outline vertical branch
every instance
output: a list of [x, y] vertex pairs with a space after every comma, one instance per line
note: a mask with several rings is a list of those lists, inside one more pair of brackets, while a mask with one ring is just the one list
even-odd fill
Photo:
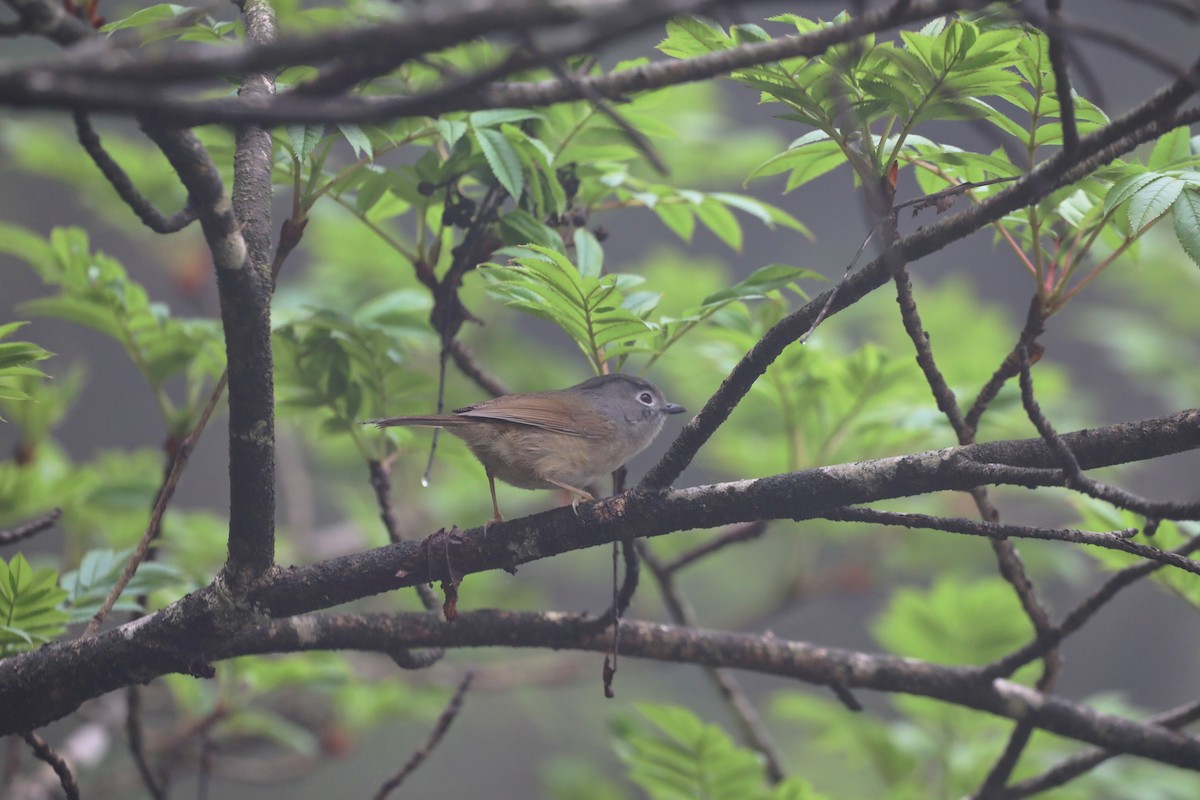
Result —
[[141, 715], [141, 690], [139, 685], [131, 685], [126, 688], [127, 709], [125, 728], [130, 753], [145, 788], [153, 800], [167, 800], [168, 774], [164, 771], [156, 772], [152, 766], [146, 752]]
[[[978, 416], [970, 424], [963, 416], [953, 392], [937, 366], [912, 293], [912, 288], [906, 270], [899, 270], [894, 277], [903, 324], [915, 347], [917, 361], [935, 398], [938, 407], [951, 423], [960, 444], [967, 445], [974, 441]], [[1012, 586], [1039, 639], [1052, 635], [1054, 626], [1044, 605], [1035, 590], [1016, 547], [1006, 539], [993, 539], [991, 543], [1001, 576]], [[1033, 730], [1032, 722], [1020, 721], [1014, 728], [1004, 750], [974, 797], [979, 798], [990, 797], [1005, 785], [1028, 742]], [[1048, 691], [1055, 683], [1061, 668], [1061, 659], [1056, 647], [1050, 647], [1043, 655], [1043, 671], [1037, 683], [1039, 691]], [[1042, 319], [1040, 302], [1035, 298], [1015, 352], [1020, 355], [1041, 330]], [[985, 489], [979, 486], [970, 492], [982, 518], [989, 522], [998, 522], [999, 514]], [[977, 401], [971, 412], [981, 415], [986, 405]], [[989, 386], [994, 384], [996, 392], [1007, 377], [998, 380], [995, 375]], [[1004, 374], [1003, 365], [996, 376]]]
[[1045, 0], [1049, 17], [1044, 31], [1048, 39], [1048, 52], [1055, 79], [1056, 94], [1059, 100], [1063, 152], [1068, 157], [1073, 158], [1079, 146], [1078, 126], [1075, 115], [1071, 83], [1069, 79], [1067, 46], [1063, 35], [1061, 13], [1062, 0]]
[[[218, 270], [229, 357], [231, 522], [227, 573], [236, 585], [257, 577], [273, 565], [275, 497], [273, 379], [269, 305], [273, 287], [271, 245], [271, 199], [272, 139], [268, 130], [255, 126], [242, 126], [237, 130], [232, 199], [233, 211], [245, 241], [246, 257], [234, 270]], [[245, 0], [240, 4], [245, 17], [248, 39], [258, 45], [275, 40], [275, 14], [266, 0]], [[257, 73], [244, 76], [238, 95], [272, 95], [275, 90], [273, 74]], [[238, 342], [229, 327], [229, 311], [239, 315]], [[235, 424], [235, 385], [240, 407]]]

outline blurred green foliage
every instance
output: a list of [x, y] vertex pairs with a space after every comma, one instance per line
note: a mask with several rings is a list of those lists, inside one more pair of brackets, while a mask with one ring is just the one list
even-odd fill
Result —
[[[420, 432], [363, 428], [365, 418], [433, 410], [441, 355], [431, 285], [451, 274], [470, 231], [484, 231], [495, 246], [480, 270], [470, 263], [450, 280], [470, 315], [458, 338], [517, 391], [554, 388], [609, 369], [647, 369], [690, 407], [703, 401], [762, 335], [821, 288], [810, 263], [749, 265], [733, 261], [748, 236], [807, 237], [802, 220], [729, 184], [782, 174], [789, 192], [847, 164], [857, 184], [876, 184], [896, 168], [911, 168], [923, 192], [1020, 176], [1063, 143], [1045, 37], [983, 14], [937, 21], [890, 41], [868, 37], [817, 56], [738, 70], [731, 79], [802, 130], [791, 143], [722, 112], [726, 87], [708, 82], [636, 94], [616, 108], [638, 137], [587, 102], [442, 115], [381, 125], [291, 126], [275, 130], [274, 182], [305, 229], [299, 254], [282, 272], [274, 307], [278, 430], [294, 457], [279, 460], [283, 497], [279, 561], [309, 561], [386, 542], [365, 462], [388, 463], [400, 532], [413, 537], [452, 523], [475, 525], [490, 512], [482, 471], [459, 442], [442, 440], [432, 486], [419, 488], [430, 437]], [[631, 783], [652, 798], [958, 797], [976, 788], [1005, 742], [1012, 724], [920, 698], [895, 697], [885, 713], [854, 714], [816, 693], [786, 690], [773, 699], [770, 718], [798, 776], [771, 788], [758, 756], [682, 705], [642, 706], [640, 720], [618, 716], [613, 736], [624, 777], [602, 758], [547, 758], [542, 772], [548, 797], [626, 797]], [[1195, 305], [1200, 215], [1197, 142], [1180, 128], [1138, 158], [1122, 160], [996, 223], [993, 239], [1012, 252], [1015, 276], [1056, 313], [1105, 271], [1107, 296], [1070, 317], [1115, 369], [1140, 381], [1172, 408], [1193, 405], [1197, 390]], [[943, 533], [883, 530], [873, 526], [781, 521], [735, 557], [707, 560], [681, 577], [703, 619], [752, 626], [812, 598], [866, 595], [880, 608], [866, 629], [887, 652], [952, 664], [980, 664], [1027, 642], [1033, 633], [984, 542]], [[34, 568], [19, 554], [0, 564], [0, 656], [36, 647], [95, 611], [145, 527], [170, 451], [134, 447], [72, 458], [60, 433], [86, 386], [85, 365], [65, 365], [35, 343], [10, 341], [20, 323], [3, 323], [0, 337], [0, 407], [19, 443], [0, 466], [0, 524], [61, 506], [64, 543], [55, 565]], [[881, 293], [848, 310], [778, 357], [698, 457], [704, 480], [741, 479], [951, 445], [955, 436], [934, 404], [888, 296]], [[214, 682], [165, 677], [180, 725], [206, 725], [214, 741], [246, 742], [311, 757], [329, 753], [334, 735], [361, 737], [392, 720], [435, 718], [448, 694], [352, 653], [305, 653], [222, 662]], [[78, 228], [59, 228], [45, 236], [4, 224], [0, 250], [27, 264], [48, 288], [20, 314], [63, 319], [114, 341], [137, 369], [160, 412], [150, 437], [177, 443], [192, 427], [224, 366], [223, 337], [215, 318], [176, 314]], [[1019, 326], [962, 277], [915, 289], [938, 364], [964, 406], [1012, 348]], [[226, 520], [213, 510], [172, 507], [164, 520], [159, 562], [143, 565], [117, 609], [159, 608], [212, 579], [225, 558]], [[67, 183], [111, 223], [133, 232], [135, 223], [63, 128], [50, 123], [0, 119], [0, 145], [17, 169]], [[531, 580], [472, 574], [462, 607], [544, 608], [584, 580], [603, 593], [595, 560], [565, 558]], [[1122, 759], [1059, 791], [1058, 798], [1113, 797], [1136, 785], [1139, 798], [1192, 798], [1196, 780]], [[242, 34], [238, 24], [160, 4], [110, 24], [144, 39], [226, 42]], [[364, 90], [416, 92], [503, 57], [491, 44], [473, 43], [408, 63]], [[676, 18], [658, 49], [672, 58], [691, 58], [772, 37], [765, 27]], [[181, 204], [181, 190], [152, 147], [119, 131], [105, 131], [105, 145], [153, 202]], [[1132, 561], [1108, 550], [1032, 547], [1024, 551], [1034, 578], [1073, 584]], [[1062, 430], [1096, 421], [1098, 402], [1073, 392], [1052, 351], [1037, 366], [1038, 398]], [[367, 1], [311, 9], [292, 1], [275, 3], [281, 26], [296, 33], [396, 15], [400, 4]], [[651, 217], [670, 234], [617, 272], [605, 269], [605, 227], [631, 213]], [[928, 122], [983, 121], [1011, 146], [976, 153], [934, 138]], [[1034, 436], [1011, 384], [983, 417], [980, 439]], [[1099, 530], [1139, 525], [1143, 521], [1051, 494], [1043, 507]], [[1078, 749], [1038, 734], [1019, 765], [1017, 778], [1035, 774]], [[1161, 569], [1153, 579], [1192, 613], [1200, 599], [1192, 576]], [[228, 180], [233, 140], [227, 131], [208, 127], [199, 132]], [[906, 500], [904, 509], [970, 516], [961, 496]], [[452, 406], [479, 398], [481, 389], [450, 369], [444, 394]], [[1074, 96], [1081, 135], [1107, 122], [1103, 110]], [[766, 24], [785, 33], [813, 31], [828, 23], [782, 14]], [[657, 539], [660, 555], [678, 555], [707, 535], [691, 533]], [[356, 609], [417, 608], [408, 593], [361, 601]], [[1164, 524], [1157, 544], [1171, 548], [1198, 531]], [[727, 248], [699, 254], [687, 245], [704, 229]], [[523, 509], [545, 509], [550, 499], [504, 488]], [[998, 182], [963, 191], [965, 202], [980, 202], [1005, 186]], [[639, 616], [662, 613], [652, 593], [643, 590], [634, 607]], [[603, 74], [604, 66], [580, 59], [569, 64], [586, 76]], [[311, 68], [281, 74], [283, 86], [311, 77]], [[671, 169], [658, 175], [640, 139]], [[1132, 713], [1111, 697], [1095, 704]], [[1016, 491], [996, 492], [1003, 508]]]

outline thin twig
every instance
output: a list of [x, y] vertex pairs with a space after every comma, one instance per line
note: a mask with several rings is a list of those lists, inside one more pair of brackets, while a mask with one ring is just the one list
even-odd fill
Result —
[[[1068, 758], [1037, 776], [1010, 785], [996, 795], [997, 800], [1016, 800], [1038, 794], [1063, 785], [1079, 777], [1121, 753], [1101, 748], [1089, 748]], [[1178, 729], [1200, 719], [1200, 702], [1194, 702], [1169, 711], [1152, 716], [1145, 722], [1169, 729]]]
[[[898, 270], [894, 278], [903, 324], [917, 352], [917, 360], [940, 409], [948, 418], [960, 443], [964, 445], [974, 442], [975, 428], [963, 418], [954, 394], [936, 364], [930, 346], [928, 334], [924, 331], [906, 270]], [[1002, 535], [991, 537], [991, 546], [1001, 575], [1011, 586], [1034, 629], [1040, 636], [1052, 630], [1051, 618], [1027, 574], [1022, 560], [1015, 546]], [[1033, 726], [1023, 719], [1015, 726], [1001, 755], [988, 774], [977, 796], [986, 797], [996, 786], [1003, 786], [1032, 735]], [[970, 491], [984, 523], [956, 522], [960, 532], [990, 526], [993, 531], [1013, 526], [999, 526], [999, 514], [984, 486], [975, 486]], [[1044, 654], [1043, 670], [1037, 685], [1040, 691], [1050, 691], [1061, 669], [1061, 657], [1053, 647]], [[1035, 330], [1040, 330], [1040, 305], [1032, 306], [1021, 340]]]
[[923, 514], [892, 512], [860, 507], [846, 507], [821, 513], [821, 517], [832, 521], [857, 522], [902, 526], [907, 528], [936, 530], [990, 538], [1008, 537], [1071, 542], [1127, 551], [1120, 545], [1139, 532], [1134, 528], [1103, 532], [1094, 532], [1071, 529], [1042, 527], [938, 517]]
[[58, 777], [68, 800], [79, 800], [80, 796], [79, 790], [69, 766], [59, 754], [44, 740], [35, 733], [31, 731], [22, 734], [22, 738], [31, 748], [36, 757], [50, 766]]
[[957, 197], [962, 194], [974, 189], [1002, 183], [1009, 183], [1020, 179], [1020, 176], [1004, 176], [980, 181], [955, 183], [945, 189], [895, 204], [893, 210], [898, 211], [908, 207], [914, 207], [914, 215], [919, 211], [929, 207], [935, 207], [942, 211], [947, 210], [946, 201]]
[[80, 638], [85, 639], [94, 636], [136, 571], [159, 532], [162, 518], [173, 495], [196, 443], [203, 432], [223, 393], [227, 380], [227, 373], [223, 372], [212, 392], [196, 423], [176, 450], [159, 491], [148, 523], [143, 535], [120, 577], [109, 593], [101, 607], [89, 622]]
[[734, 544], [751, 541], [760, 537], [766, 532], [768, 525], [767, 521], [760, 520], [732, 526], [727, 530], [706, 542], [680, 554], [670, 561], [664, 564], [664, 569], [670, 572], [675, 572], [699, 560]]
[[468, 671], [460, 683], [455, 693], [437, 720], [433, 729], [424, 744], [415, 751], [408, 761], [396, 775], [386, 781], [375, 795], [375, 800], [382, 800], [402, 784], [404, 780], [428, 758], [441, 741], [460, 712], [462, 707], [464, 698], [474, 678], [474, 671]]
[[471, 350], [460, 339], [456, 338], [450, 342], [449, 349], [450, 354], [459, 370], [485, 391], [489, 393], [494, 397], [511, 394], [512, 390], [500, 379], [487, 370], [479, 361]]
[[87, 114], [77, 110], [73, 115], [78, 141], [122, 200], [126, 203], [144, 225], [159, 234], [169, 234], [181, 230], [196, 220], [198, 216], [189, 199], [181, 210], [168, 217], [163, 216], [145, 196], [141, 194], [127, 174], [105, 149]]
[[1035, 296], [1031, 301], [1025, 324], [1016, 345], [980, 391], [964, 418], [965, 423], [973, 436], [978, 427], [981, 417], [1007, 381], [1019, 374], [1020, 370], [1018, 350], [1022, 345], [1035, 355], [1040, 357], [1040, 349], [1035, 341], [1043, 333], [1045, 318], [1040, 299]]
[[1078, 130], [1074, 107], [1074, 97], [1069, 76], [1067, 56], [1061, 14], [1063, 0], [1046, 0], [1049, 24], [1043, 29], [1048, 41], [1048, 52], [1055, 79], [1055, 89], [1059, 104], [1059, 115], [1061, 124], [1062, 148], [1067, 157], [1073, 157], [1079, 145]]
[[[1152, 574], [1168, 564], [1163, 561], [1147, 560], [1127, 567], [1115, 573], [1093, 593], [1068, 613], [1061, 622], [1050, 631], [1037, 637], [1034, 641], [1012, 653], [984, 667], [984, 672], [988, 679], [1007, 677], [1026, 664], [1040, 657], [1070, 635], [1077, 631], [1120, 591], [1139, 580]], [[1196, 536], [1169, 553], [1174, 556], [1184, 557], [1200, 548], [1200, 536]]]
[[152, 767], [146, 751], [141, 715], [141, 688], [137, 684], [126, 687], [126, 710], [125, 729], [128, 746], [143, 785], [153, 800], [167, 800], [168, 775], [160, 769], [157, 773]]
[[[786, 776], [781, 757], [771, 735], [753, 704], [734, 675], [724, 669], [709, 666], [704, 669], [714, 683], [736, 718], [747, 740], [765, 759], [768, 779], [773, 783], [780, 783]], [[679, 625], [691, 628], [696, 627], [695, 615], [675, 585], [674, 575], [665, 568], [646, 541], [638, 541], [638, 551], [657, 581], [666, 606], [673, 620]]]
[[7, 545], [32, 537], [52, 527], [62, 516], [62, 508], [54, 508], [50, 512], [7, 529], [0, 530], [0, 546]]
[[[405, 540], [395, 517], [391, 504], [390, 463], [372, 459], [368, 463], [371, 485], [374, 491], [382, 522], [389, 539], [393, 543], [399, 543]], [[404, 669], [425, 669], [440, 660], [444, 654], [444, 649], [434, 648], [427, 651], [415, 652], [400, 650], [392, 653], [393, 660]], [[435, 594], [428, 584], [420, 583], [414, 587], [424, 608], [428, 611], [437, 611], [440, 604]]]
[[[640, 152], [650, 166], [660, 175], [665, 176], [669, 175], [669, 169], [647, 136], [630, 123], [595, 89], [570, 73], [558, 59], [541, 55], [543, 64], [564, 83], [577, 91], [601, 113], [612, 121], [625, 135], [634, 148]], [[529, 47], [534, 47], [531, 37], [526, 34], [526, 42]]]
[[1164, 519], [1177, 519], [1193, 516], [1200, 512], [1200, 502], [1152, 501], [1084, 475], [1071, 449], [1057, 432], [1041, 410], [1034, 396], [1029, 354], [1025, 347], [1018, 348], [1022, 399], [1027, 415], [1045, 441], [1061, 462], [1066, 485], [1072, 489], [1115, 506], [1150, 517]]

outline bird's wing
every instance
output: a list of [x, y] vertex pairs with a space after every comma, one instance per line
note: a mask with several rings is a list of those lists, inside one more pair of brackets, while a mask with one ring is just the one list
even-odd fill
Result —
[[558, 433], [592, 439], [609, 437], [612, 433], [612, 424], [602, 417], [593, 413], [584, 415], [576, 398], [571, 398], [565, 403], [553, 394], [542, 393], [538, 394], [504, 396], [455, 410], [454, 415], [478, 419], [487, 419], [527, 425]]

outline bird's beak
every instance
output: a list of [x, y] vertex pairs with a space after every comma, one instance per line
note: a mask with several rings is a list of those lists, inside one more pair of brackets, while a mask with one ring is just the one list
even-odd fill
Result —
[[686, 408], [681, 405], [673, 403], [667, 403], [663, 408], [663, 412], [667, 414], [677, 414], [686, 412]]

